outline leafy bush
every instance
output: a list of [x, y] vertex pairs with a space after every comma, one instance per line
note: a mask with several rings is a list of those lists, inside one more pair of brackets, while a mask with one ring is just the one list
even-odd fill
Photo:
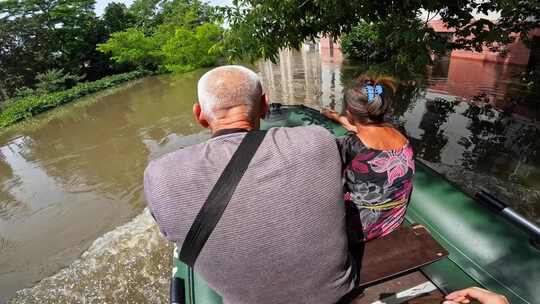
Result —
[[341, 43], [342, 51], [352, 58], [367, 61], [377, 59], [380, 55], [382, 50], [378, 49], [378, 44], [379, 36], [374, 25], [366, 22], [361, 22], [348, 33], [342, 36]]
[[37, 82], [36, 87], [36, 93], [41, 94], [49, 93], [67, 89], [71, 87], [84, 78], [85, 77], [69, 74], [71, 73], [65, 73], [63, 69], [52, 69], [42, 73], [38, 73], [36, 77]]
[[104, 53], [112, 55], [112, 59], [119, 63], [127, 64], [163, 72], [186, 72], [197, 68], [215, 65], [220, 57], [223, 49], [219, 47], [223, 36], [223, 29], [218, 25], [221, 21], [219, 11], [211, 6], [198, 1], [155, 1], [143, 5], [139, 3], [134, 4], [134, 8], [154, 11], [159, 15], [150, 23], [155, 25], [148, 27], [140, 25], [121, 32], [114, 33], [108, 41], [98, 45], [97, 49]]
[[67, 90], [39, 95], [32, 95], [22, 98], [16, 100], [8, 101], [0, 114], [0, 128], [5, 127], [66, 103], [70, 102], [76, 99], [92, 93], [112, 87], [120, 83], [139, 78], [148, 74], [147, 72], [139, 70], [132, 72], [110, 76], [93, 82], [87, 82], [81, 83]]
[[27, 97], [31, 95], [41, 95], [58, 91], [69, 89], [75, 85], [85, 77], [81, 76], [73, 75], [69, 73], [65, 73], [63, 69], [52, 69], [42, 73], [38, 73], [36, 77], [37, 84], [36, 82], [35, 88], [23, 87], [17, 88], [15, 91], [15, 95], [12, 101], [18, 99]]
[[196, 27], [194, 31], [190, 31], [182, 28], [177, 30], [174, 35], [162, 47], [162, 52], [164, 56], [164, 66], [166, 71], [171, 72], [185, 72], [200, 67], [204, 67], [216, 65], [219, 54], [215, 53], [213, 48], [219, 41], [222, 35], [221, 29], [217, 26], [213, 24], [208, 23], [200, 26]]
[[153, 35], [147, 35], [140, 29], [131, 28], [123, 32], [114, 33], [107, 42], [98, 46], [99, 51], [112, 54], [112, 58], [118, 63], [127, 63], [146, 68], [155, 69], [161, 72], [186, 72], [201, 67], [215, 65], [220, 55], [215, 46], [220, 42], [222, 35], [222, 29], [213, 23], [205, 23], [198, 26], [189, 26], [170, 24], [161, 25]]
[[369, 65], [379, 64], [385, 66], [384, 70], [389, 70], [394, 74], [398, 76], [408, 74], [415, 74], [422, 73], [426, 65], [431, 63], [431, 56], [433, 52], [440, 54], [444, 53], [447, 47], [447, 41], [439, 36], [430, 28], [426, 27], [423, 23], [416, 19], [408, 19], [390, 18], [389, 20], [373, 23], [361, 22], [353, 28], [350, 32], [342, 37], [342, 43], [343, 51], [351, 58], [366, 61]]
[[102, 52], [112, 55], [112, 59], [118, 63], [129, 63], [139, 67], [155, 69], [162, 60], [159, 49], [160, 43], [158, 37], [148, 36], [141, 30], [136, 28], [130, 28], [124, 31], [115, 33], [112, 34], [110, 39], [105, 43], [98, 45], [97, 49]]

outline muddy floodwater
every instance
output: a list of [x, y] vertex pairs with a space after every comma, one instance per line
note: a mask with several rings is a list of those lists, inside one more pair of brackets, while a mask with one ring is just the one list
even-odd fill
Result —
[[140, 214], [145, 206], [142, 190], [142, 173], [149, 160], [162, 154], [204, 140], [208, 135], [191, 118], [191, 109], [196, 97], [195, 84], [204, 71], [179, 76], [152, 77], [129, 83], [118, 88], [89, 97], [44, 115], [0, 134], [0, 296], [11, 297], [17, 289], [31, 286], [41, 279], [55, 273], [60, 269], [70, 264], [100, 236]]
[[[142, 173], [148, 161], [163, 154], [207, 139], [210, 135], [192, 120], [191, 107], [196, 98], [196, 83], [204, 69], [187, 74], [150, 77], [131, 82], [114, 89], [93, 95], [9, 129], [0, 133], [0, 300], [11, 298], [13, 303], [90, 303], [121, 302], [126, 303], [167, 302], [170, 249], [147, 214], [142, 190]], [[525, 69], [446, 57], [427, 70], [425, 80], [418, 83], [395, 108], [396, 121], [409, 135], [418, 156], [470, 194], [483, 187], [503, 198], [531, 219], [538, 222], [540, 218], [540, 161], [537, 155], [540, 148], [540, 130], [534, 105], [520, 99], [524, 93], [518, 77]], [[283, 51], [278, 64], [263, 62], [256, 65], [271, 101], [341, 109], [343, 87], [361, 72], [363, 68], [344, 61], [340, 53], [312, 48], [299, 52]]]

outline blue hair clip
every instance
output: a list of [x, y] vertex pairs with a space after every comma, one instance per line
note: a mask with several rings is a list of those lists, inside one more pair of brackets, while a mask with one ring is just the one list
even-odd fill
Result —
[[368, 99], [368, 103], [374, 102], [375, 96], [380, 96], [383, 92], [383, 88], [382, 86], [378, 84], [379, 85], [374, 86], [370, 84], [366, 84], [365, 87], [364, 86]]

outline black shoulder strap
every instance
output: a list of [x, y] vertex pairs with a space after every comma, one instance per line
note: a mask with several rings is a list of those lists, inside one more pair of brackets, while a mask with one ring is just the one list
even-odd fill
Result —
[[222, 216], [237, 186], [245, 172], [250, 162], [264, 138], [266, 132], [262, 131], [250, 131], [245, 136], [222, 173], [196, 217], [184, 241], [178, 258], [192, 268], [193, 267], [204, 245]]

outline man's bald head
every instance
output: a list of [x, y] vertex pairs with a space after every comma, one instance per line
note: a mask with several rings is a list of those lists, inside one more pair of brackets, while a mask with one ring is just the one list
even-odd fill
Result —
[[238, 106], [244, 106], [247, 110], [246, 114], [250, 120], [258, 120], [257, 114], [263, 94], [262, 87], [259, 77], [256, 73], [251, 70], [241, 66], [235, 65], [229, 65], [216, 68], [211, 70], [202, 76], [198, 83], [198, 95], [200, 106], [207, 120], [212, 121], [215, 117], [217, 112], [225, 111]]

